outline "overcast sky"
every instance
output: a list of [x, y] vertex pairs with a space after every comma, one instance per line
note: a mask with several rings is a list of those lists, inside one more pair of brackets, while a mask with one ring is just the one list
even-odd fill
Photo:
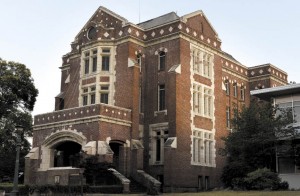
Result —
[[15, 61], [23, 63], [31, 70], [36, 86], [39, 90], [39, 95], [32, 115], [54, 111], [54, 98], [60, 91], [60, 75], [61, 57], [70, 51], [70, 44], [81, 29], [99, 6], [103, 6], [122, 16], [134, 24], [174, 11], [180, 16], [199, 10], [203, 11], [218, 34], [222, 42], [222, 49], [232, 55], [245, 66], [253, 66], [268, 63], [272, 64], [287, 72], [289, 76], [288, 80], [299, 82], [300, 70], [298, 58], [300, 51], [300, 10], [300, 0], [195, 0], [77, 0], [0, 0], [0, 55], [2, 59]]

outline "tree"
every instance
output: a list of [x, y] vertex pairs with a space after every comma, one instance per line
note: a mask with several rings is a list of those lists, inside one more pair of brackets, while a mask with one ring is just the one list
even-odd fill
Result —
[[228, 164], [223, 171], [222, 179], [226, 186], [232, 186], [232, 183], [235, 178], [241, 178], [245, 177], [247, 173], [251, 172], [259, 168], [268, 168], [272, 171], [275, 171], [276, 165], [276, 147], [281, 138], [289, 137], [295, 135], [295, 130], [291, 125], [293, 122], [292, 113], [288, 110], [280, 110], [269, 103], [259, 102], [252, 102], [248, 108], [244, 108], [239, 114], [236, 110], [233, 120], [232, 118], [233, 129], [232, 133], [229, 134], [227, 138], [224, 138], [225, 144], [225, 148], [221, 150], [223, 154], [228, 156]]
[[20, 169], [24, 168], [24, 157], [30, 149], [30, 145], [25, 137], [32, 135], [32, 117], [30, 113], [33, 109], [38, 92], [34, 85], [30, 70], [24, 65], [19, 63], [3, 61], [0, 57], [0, 145], [0, 176], [6, 175], [13, 176], [15, 160], [16, 150], [17, 133], [15, 131], [15, 126], [19, 125], [24, 127], [24, 133], [20, 136], [22, 141], [20, 155]]

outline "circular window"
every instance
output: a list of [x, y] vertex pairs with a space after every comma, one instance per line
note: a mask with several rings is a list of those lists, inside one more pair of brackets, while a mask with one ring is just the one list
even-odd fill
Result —
[[92, 40], [96, 38], [96, 28], [92, 26], [92, 27], [89, 28], [87, 35], [88, 39]]

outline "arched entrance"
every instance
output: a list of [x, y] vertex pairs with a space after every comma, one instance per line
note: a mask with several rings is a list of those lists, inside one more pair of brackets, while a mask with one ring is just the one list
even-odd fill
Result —
[[80, 161], [80, 155], [81, 145], [75, 142], [71, 141], [66, 141], [56, 145], [54, 148], [54, 167], [67, 167], [65, 166], [79, 167]]
[[76, 163], [76, 157], [79, 153], [83, 146], [85, 146], [87, 140], [85, 136], [81, 133], [75, 130], [71, 130], [59, 130], [55, 132], [50, 134], [44, 141], [41, 147], [42, 154], [41, 155], [41, 161], [39, 171], [45, 171], [52, 167], [68, 167], [66, 166], [78, 167], [75, 165], [80, 163]]
[[123, 142], [119, 141], [113, 141], [111, 140], [109, 144], [110, 147], [114, 154], [113, 155], [113, 165], [116, 169], [117, 170], [119, 171], [120, 167], [120, 158], [122, 157], [120, 157], [122, 149], [121, 148], [124, 144]]

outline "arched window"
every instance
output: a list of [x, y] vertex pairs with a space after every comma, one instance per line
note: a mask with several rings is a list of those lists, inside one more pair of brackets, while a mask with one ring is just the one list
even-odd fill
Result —
[[236, 97], [237, 97], [238, 90], [237, 92], [237, 90], [238, 86], [237, 88], [237, 83], [234, 83], [233, 86], [233, 96]]
[[140, 72], [141, 72], [142, 62], [142, 54], [139, 53], [139, 55], [138, 53], [136, 59], [137, 57], [137, 63], [140, 68]]
[[240, 96], [241, 100], [245, 100], [245, 88], [243, 85], [240, 90]]
[[230, 95], [230, 84], [228, 80], [225, 81], [226, 95]]
[[161, 70], [165, 70], [165, 61], [166, 53], [162, 51], [162, 52], [159, 53], [159, 68], [157, 69]]

